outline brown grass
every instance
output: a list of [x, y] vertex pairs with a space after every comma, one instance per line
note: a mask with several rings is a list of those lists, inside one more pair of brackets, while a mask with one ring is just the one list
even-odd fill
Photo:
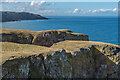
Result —
[[3, 63], [7, 60], [8, 60], [21, 57], [26, 57], [31, 55], [46, 54], [44, 55], [51, 53], [60, 49], [64, 49], [68, 52], [72, 52], [71, 53], [75, 51], [77, 51], [81, 48], [87, 48], [91, 46], [92, 45], [102, 45], [100, 46], [104, 45], [108, 45], [113, 46], [120, 47], [120, 46], [112, 44], [99, 42], [87, 41], [65, 41], [57, 43], [50, 47], [51, 48], [41, 46], [26, 44], [21, 44], [9, 42], [0, 42], [1, 45], [2, 43], [2, 63]]

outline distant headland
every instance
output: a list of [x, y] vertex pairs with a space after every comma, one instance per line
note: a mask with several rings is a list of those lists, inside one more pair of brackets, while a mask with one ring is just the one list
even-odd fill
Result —
[[26, 12], [14, 12], [4, 11], [0, 11], [0, 14], [2, 14], [2, 20], [1, 18], [0, 22], [4, 22], [15, 21], [28, 20], [34, 20], [45, 19], [49, 19], [47, 18], [46, 18], [40, 15]]

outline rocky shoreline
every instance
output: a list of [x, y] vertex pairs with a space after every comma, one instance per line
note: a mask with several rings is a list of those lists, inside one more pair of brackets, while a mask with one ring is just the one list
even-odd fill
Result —
[[72, 31], [68, 30], [59, 30], [39, 31], [20, 30], [8, 29], [2, 29], [2, 31], [1, 35], [3, 35], [2, 44], [2, 61], [3, 59], [2, 66], [2, 78], [30, 78], [28, 79], [35, 78], [80, 78], [84, 79], [95, 78], [107, 78], [105, 79], [111, 78], [120, 79], [120, 46], [112, 44], [106, 43], [89, 41], [89, 39], [88, 35], [80, 34], [73, 33]]

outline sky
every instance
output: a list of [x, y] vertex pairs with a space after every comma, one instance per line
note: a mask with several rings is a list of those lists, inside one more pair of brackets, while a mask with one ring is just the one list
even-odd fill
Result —
[[113, 0], [109, 0], [111, 2], [107, 2], [109, 1], [107, 0], [103, 0], [106, 2], [97, 2], [101, 0], [97, 0], [96, 1], [96, 2], [94, 2], [95, 0], [89, 1], [90, 2], [86, 2], [89, 0], [86, 0], [83, 2], [79, 0], [78, 2], [78, 0], [74, 0], [74, 3], [73, 1], [72, 3], [73, 0], [69, 0], [69, 2], [65, 0], [63, 0], [67, 2], [60, 2], [60, 0], [55, 0], [50, 2], [50, 0], [49, 1], [47, 0], [28, 0], [31, 2], [26, 2], [24, 1], [26, 0], [21, 0], [25, 2], [21, 2], [20, 1], [20, 0], [4, 0], [4, 2], [2, 2], [2, 11], [8, 11], [25, 12], [29, 12], [42, 15], [43, 16], [117, 16], [118, 14], [118, 0], [114, 0], [115, 1], [113, 2], [112, 2]]
[[[47, 2], [119, 2], [119, 0], [44, 0]], [[5, 2], [30, 2], [34, 0], [0, 0], [0, 1]], [[33, 1], [38, 1], [39, 2], [43, 0], [35, 0]]]

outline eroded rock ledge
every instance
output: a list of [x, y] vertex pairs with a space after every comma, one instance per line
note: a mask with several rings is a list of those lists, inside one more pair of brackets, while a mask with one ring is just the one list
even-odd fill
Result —
[[76, 34], [69, 30], [59, 30], [39, 31], [20, 30], [8, 29], [2, 29], [1, 33], [2, 37], [1, 41], [3, 41], [2, 44], [2, 78], [53, 78], [102, 78], [113, 78], [120, 79], [120, 46], [106, 43], [89, 41], [88, 36], [83, 34]]
[[2, 29], [2, 34], [1, 32], [2, 38], [2, 42], [11, 42], [25, 44], [32, 44], [37, 45], [50, 47], [51, 46], [55, 43], [67, 40], [76, 40], [87, 41], [89, 40], [88, 35], [74, 33], [70, 30], [56, 30], [40, 31], [36, 31], [22, 30], [6, 29]]
[[[62, 42], [57, 44], [51, 47], [51, 49], [56, 51], [53, 52], [45, 53], [46, 52], [37, 55], [33, 55], [19, 58], [15, 58], [11, 60], [6, 60], [6, 62], [4, 62], [2, 66], [3, 68], [3, 72], [2, 77], [5, 78], [116, 78], [116, 79], [120, 77], [119, 71], [120, 51], [120, 47], [115, 45], [108, 44], [102, 43], [82, 41], [76, 41], [78, 42], [72, 41], [64, 41]], [[59, 49], [58, 46], [60, 46], [60, 48], [65, 48], [63, 49]], [[70, 44], [71, 42], [71, 47], [69, 46]], [[66, 45], [64, 47], [64, 44], [68, 44]], [[60, 50], [56, 50], [54, 49], [56, 49], [56, 48]], [[14, 42], [13, 44], [15, 44]], [[22, 45], [24, 45], [23, 43]]]

